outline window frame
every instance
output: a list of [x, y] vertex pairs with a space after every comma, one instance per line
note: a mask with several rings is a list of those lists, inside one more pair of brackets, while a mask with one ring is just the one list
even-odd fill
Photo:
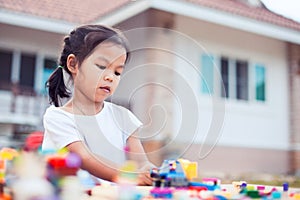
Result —
[[[201, 76], [201, 95], [214, 95], [220, 98], [234, 100], [238, 102], [257, 102], [266, 103], [267, 99], [267, 87], [266, 89], [267, 81], [267, 68], [265, 64], [259, 62], [241, 58], [231, 56], [223, 55], [217, 56], [213, 54], [208, 54], [215, 59], [214, 60], [217, 64], [220, 75], [220, 79], [217, 78], [216, 70], [211, 70], [212, 76], [214, 79], [212, 87], [214, 89], [214, 93], [203, 92], [203, 79]], [[245, 63], [245, 68], [243, 73], [247, 74], [246, 81], [246, 85], [247, 89], [246, 94], [246, 98], [238, 98], [238, 81], [239, 81], [237, 76], [239, 72], [238, 71], [238, 62]], [[263, 77], [265, 85], [264, 86], [264, 100], [257, 99], [256, 82], [257, 76], [256, 71], [257, 65], [263, 68], [264, 73]], [[224, 74], [223, 76], [222, 72], [222, 59], [227, 60], [227, 82], [225, 86], [225, 90], [228, 89], [226, 96], [223, 95], [223, 91], [222, 87]], [[206, 74], [202, 71], [203, 60], [202, 62], [203, 55], [208, 55], [204, 53], [201, 55], [201, 67], [200, 69], [202, 77]]]

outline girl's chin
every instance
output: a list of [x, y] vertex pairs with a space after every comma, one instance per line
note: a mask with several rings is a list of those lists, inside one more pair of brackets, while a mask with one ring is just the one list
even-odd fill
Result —
[[106, 100], [109, 96], [109, 95], [105, 96], [97, 97], [94, 99], [95, 103], [101, 103]]

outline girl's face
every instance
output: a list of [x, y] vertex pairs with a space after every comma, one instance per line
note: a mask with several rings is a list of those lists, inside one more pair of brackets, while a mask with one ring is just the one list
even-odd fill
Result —
[[77, 73], [74, 79], [74, 95], [76, 91], [81, 96], [87, 98], [87, 100], [92, 101], [96, 103], [102, 102], [108, 97], [113, 94], [117, 87], [119, 83], [121, 75], [123, 71], [126, 59], [126, 50], [121, 46], [110, 42], [106, 42], [98, 45], [88, 57], [84, 60], [79, 68]]

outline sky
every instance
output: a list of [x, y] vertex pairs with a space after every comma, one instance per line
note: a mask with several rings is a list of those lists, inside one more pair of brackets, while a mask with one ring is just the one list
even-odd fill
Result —
[[284, 16], [284, 17], [292, 19], [300, 23], [300, 0], [261, 0], [265, 5], [268, 9], [276, 13]]

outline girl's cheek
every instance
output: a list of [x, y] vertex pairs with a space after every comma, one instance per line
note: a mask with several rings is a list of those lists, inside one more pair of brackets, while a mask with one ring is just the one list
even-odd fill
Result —
[[118, 85], [120, 81], [120, 78], [118, 76], [115, 80], [116, 85]]
[[92, 73], [90, 79], [94, 81], [95, 81], [99, 82], [102, 78], [103, 72], [96, 71], [98, 72], [94, 72], [93, 75]]

